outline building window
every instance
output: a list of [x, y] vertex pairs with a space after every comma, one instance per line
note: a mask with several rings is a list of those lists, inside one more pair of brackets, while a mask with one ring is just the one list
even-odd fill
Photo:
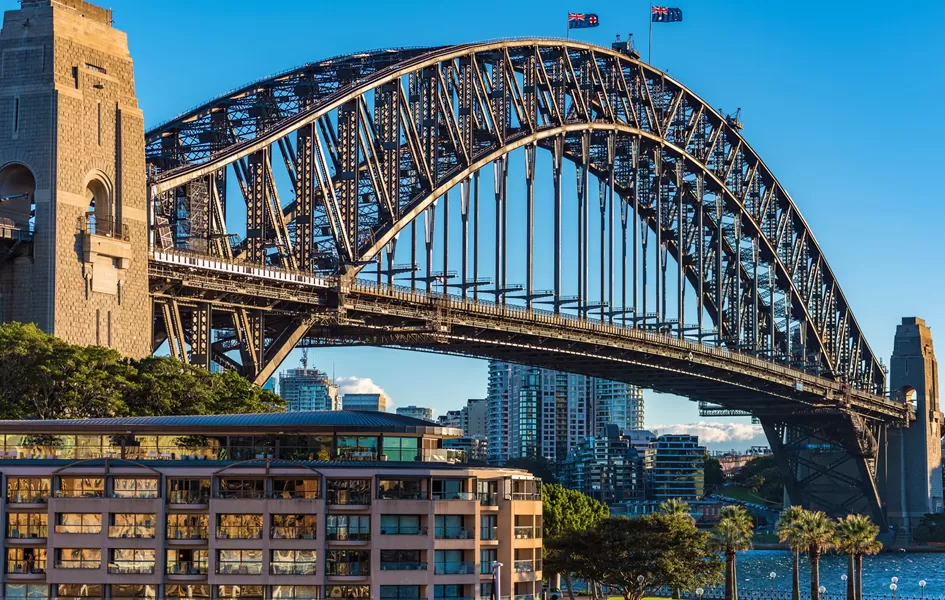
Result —
[[248, 549], [244, 550], [217, 550], [217, 563], [216, 570], [217, 574], [234, 575], [258, 575], [262, 573], [263, 557], [263, 551], [256, 549]]
[[325, 585], [325, 596], [332, 599], [341, 600], [366, 599], [370, 598], [370, 586], [329, 585]]
[[209, 600], [211, 594], [209, 585], [165, 585], [165, 598], [185, 598], [192, 599], [192, 598]]
[[56, 550], [56, 559], [55, 568], [60, 569], [101, 569], [102, 551], [100, 548], [61, 548]]
[[216, 537], [219, 539], [261, 539], [263, 526], [263, 514], [217, 514], [217, 526]]
[[371, 481], [368, 479], [330, 479], [327, 483], [328, 487], [327, 496], [327, 503], [331, 505], [371, 505]]
[[221, 478], [219, 481], [219, 498], [234, 499], [261, 499], [265, 498], [265, 480], [261, 479], [245, 479]]
[[113, 487], [111, 497], [116, 498], [157, 498], [159, 482], [158, 478], [129, 478], [117, 477], [112, 480]]
[[316, 571], [316, 550], [272, 550], [270, 560], [270, 574], [275, 575], [314, 575]]
[[7, 539], [47, 538], [47, 513], [7, 513]]
[[497, 560], [497, 549], [493, 548], [488, 549], [480, 549], [480, 574], [492, 574], [492, 563]]
[[[326, 557], [326, 574], [330, 576], [370, 576], [370, 551], [328, 550]], [[336, 596], [328, 595], [333, 598]]]
[[217, 585], [217, 591], [216, 598], [221, 599], [233, 600], [237, 599], [246, 600], [264, 600], [265, 597], [264, 586], [258, 585]]
[[489, 514], [489, 515], [480, 515], [480, 540], [497, 540], [497, 515]]
[[74, 599], [83, 598], [92, 598], [99, 599], [104, 597], [104, 586], [100, 584], [58, 584], [56, 587], [56, 598], [63, 598]]
[[422, 457], [419, 450], [419, 438], [411, 437], [383, 437], [383, 454], [386, 455], [388, 461], [403, 462], [408, 462], [421, 461]]
[[326, 516], [327, 539], [338, 541], [365, 541], [370, 540], [370, 515], [335, 515], [331, 514]]
[[167, 498], [169, 504], [208, 504], [210, 495], [210, 479], [169, 479], [167, 482]]
[[475, 499], [475, 494], [471, 493], [465, 491], [466, 481], [461, 479], [447, 479], [445, 480], [433, 480], [433, 498], [436, 500], [468, 500]]
[[337, 436], [337, 458], [343, 460], [377, 460], [377, 437], [369, 436]]
[[7, 552], [6, 573], [13, 574], [41, 574], [46, 572], [46, 560], [47, 554], [45, 548], [8, 548]]
[[466, 539], [469, 537], [466, 529], [464, 525], [464, 516], [460, 515], [435, 515], [435, 537], [441, 539]]
[[105, 487], [103, 478], [61, 477], [59, 479], [59, 489], [57, 492], [57, 497], [72, 498], [105, 498]]
[[398, 479], [394, 480], [378, 480], [378, 498], [386, 500], [427, 499], [422, 489], [422, 480], [418, 479]]
[[380, 595], [383, 600], [421, 600], [425, 598], [425, 595], [421, 595], [421, 590], [420, 586], [395, 585], [382, 585], [380, 588]]
[[57, 516], [56, 533], [63, 534], [99, 534], [102, 529], [102, 515], [98, 513], [59, 513]]
[[110, 518], [110, 524], [108, 534], [108, 538], [146, 538], [150, 539], [155, 537], [155, 525], [156, 519], [154, 513], [113, 513]]
[[421, 517], [418, 515], [381, 515], [381, 535], [426, 535], [426, 529], [421, 527]]
[[155, 566], [155, 549], [124, 549], [116, 548], [110, 550], [110, 560], [108, 566], [108, 572], [112, 574], [153, 574]]
[[206, 575], [208, 572], [208, 550], [202, 549], [168, 549], [166, 552], [166, 570], [167, 574], [176, 575]]
[[473, 571], [473, 564], [463, 560], [464, 550], [435, 550], [434, 554], [435, 570], [435, 574], [471, 574]]
[[11, 504], [28, 504], [45, 503], [48, 499], [50, 495], [50, 479], [46, 478], [9, 478], [7, 485], [7, 501]]
[[110, 598], [115, 599], [138, 598], [145, 598], [154, 599], [157, 595], [157, 586], [145, 584], [139, 584], [123, 585], [113, 584], [109, 586], [110, 594]]
[[286, 499], [317, 499], [319, 496], [319, 480], [311, 478], [309, 479], [272, 479], [272, 497]]
[[4, 586], [5, 593], [3, 597], [7, 600], [43, 600], [49, 597], [49, 592], [47, 584], [13, 584], [9, 583]]
[[271, 600], [317, 600], [319, 597], [319, 586], [271, 586], [272, 591]]
[[273, 514], [271, 517], [271, 539], [315, 539], [317, 531], [317, 526], [318, 516], [313, 514], [307, 515], [281, 514]]
[[207, 539], [208, 533], [209, 516], [207, 514], [193, 513], [169, 513], [167, 516], [167, 531], [166, 535], [169, 540], [202, 540]]
[[460, 584], [459, 585], [453, 584], [455, 585], [434, 585], [434, 598], [455, 599], [463, 598], [463, 593], [464, 585]]
[[421, 560], [421, 550], [382, 550], [380, 553], [380, 568], [382, 571], [425, 570], [427, 567], [427, 563]]

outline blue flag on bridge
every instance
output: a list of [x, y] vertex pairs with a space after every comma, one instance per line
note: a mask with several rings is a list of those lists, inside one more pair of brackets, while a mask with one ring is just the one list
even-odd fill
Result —
[[597, 15], [592, 13], [572, 13], [568, 12], [568, 30], [572, 29], [591, 28], [599, 26], [599, 20]]
[[679, 22], [683, 21], [683, 15], [682, 10], [678, 8], [655, 6], [651, 6], [651, 22]]

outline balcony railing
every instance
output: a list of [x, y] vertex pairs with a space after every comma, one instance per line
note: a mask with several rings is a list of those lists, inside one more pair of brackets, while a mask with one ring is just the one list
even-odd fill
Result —
[[217, 563], [217, 574], [232, 575], [257, 575], [262, 574], [262, 562], [221, 561]]
[[326, 499], [328, 505], [371, 505], [371, 494], [368, 492], [356, 492], [344, 490], [329, 490]]
[[108, 565], [108, 573], [113, 574], [153, 574], [155, 569], [155, 563], [152, 561], [124, 561], [122, 562], [110, 562]]
[[478, 494], [471, 492], [434, 492], [433, 495], [434, 500], [478, 500]]
[[515, 573], [527, 573], [541, 570], [541, 561], [527, 559], [525, 560], [515, 560], [513, 567]]
[[113, 525], [108, 527], [108, 538], [133, 538], [150, 539], [155, 537], [156, 531], [154, 527], [146, 526], [133, 526]]
[[8, 560], [6, 564], [6, 572], [9, 574], [42, 574], [46, 572], [46, 560]]
[[158, 498], [158, 491], [153, 489], [149, 490], [114, 490], [108, 494], [108, 498], [129, 499], [154, 499]]
[[455, 562], [435, 563], [435, 574], [440, 575], [469, 574], [475, 573], [475, 563], [468, 561], [461, 561], [459, 562]]
[[66, 490], [60, 489], [55, 492], [55, 496], [58, 498], [105, 498], [105, 494], [104, 490]]
[[272, 562], [270, 565], [270, 574], [275, 575], [315, 575], [316, 571], [316, 562]]
[[100, 569], [102, 564], [101, 559], [78, 559], [76, 560], [57, 560], [55, 563], [55, 569]]
[[427, 563], [420, 561], [381, 561], [381, 571], [412, 571], [427, 570]]
[[199, 505], [208, 504], [210, 496], [208, 491], [202, 492], [180, 491], [172, 491], [168, 493], [168, 504], [182, 504]]
[[327, 539], [331, 541], [370, 541], [370, 532], [368, 531], [333, 530], [329, 529], [326, 535]]
[[469, 533], [465, 527], [435, 527], [435, 538], [440, 539], [469, 539], [470, 537]]
[[79, 228], [84, 233], [116, 238], [121, 240], [128, 241], [129, 239], [128, 229], [123, 222], [114, 218], [109, 218], [101, 216], [97, 216], [93, 213], [88, 213], [79, 218]]
[[47, 491], [45, 492], [22, 492], [7, 495], [7, 502], [10, 504], [35, 504], [46, 503], [50, 497], [50, 493]]
[[529, 525], [527, 526], [514, 526], [514, 537], [517, 539], [535, 539], [535, 530], [534, 526]]
[[207, 562], [179, 561], [168, 563], [166, 567], [166, 573], [170, 575], [206, 575], [208, 572], [208, 566]]
[[167, 538], [170, 540], [205, 540], [208, 536], [208, 526], [171, 526], [169, 525], [167, 529]]
[[47, 525], [28, 525], [20, 526], [12, 525], [8, 527], [7, 534], [7, 539], [26, 539], [47, 538]]
[[273, 526], [270, 531], [271, 535], [271, 539], [315, 539], [316, 535], [316, 526]]
[[262, 490], [258, 490], [254, 489], [250, 490], [225, 490], [221, 489], [216, 496], [221, 499], [266, 499], [266, 493]]
[[58, 534], [100, 534], [102, 530], [102, 524], [57, 524], [54, 531]]
[[218, 526], [216, 532], [217, 539], [262, 539], [262, 526]]
[[406, 526], [399, 527], [386, 527], [381, 529], [381, 535], [427, 535], [428, 531], [426, 527]]
[[380, 491], [378, 494], [379, 499], [388, 500], [426, 500], [429, 498], [425, 493], [416, 491], [396, 490], [389, 490], [385, 491]]
[[491, 493], [481, 492], [477, 494], [481, 506], [497, 506], [498, 499], [498, 495], [495, 493]]
[[363, 460], [370, 461], [377, 460], [378, 455], [377, 451], [367, 448], [349, 448], [344, 447], [338, 448], [337, 455], [337, 460], [354, 461]]
[[329, 576], [360, 576], [364, 577], [369, 576], [371, 572], [370, 563], [366, 561], [358, 563], [328, 563], [326, 567], [326, 574]]

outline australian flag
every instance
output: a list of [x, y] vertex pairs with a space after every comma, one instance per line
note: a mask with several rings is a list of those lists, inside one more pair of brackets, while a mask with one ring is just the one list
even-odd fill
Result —
[[651, 6], [651, 22], [679, 22], [683, 21], [683, 14], [681, 8], [676, 8], [656, 6]]
[[597, 14], [587, 13], [572, 13], [568, 12], [568, 28], [572, 29], [591, 28], [599, 26], [599, 20]]

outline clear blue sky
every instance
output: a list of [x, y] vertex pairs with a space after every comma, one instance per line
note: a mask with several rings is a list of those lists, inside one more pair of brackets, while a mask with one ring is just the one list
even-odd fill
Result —
[[[686, 20], [678, 24], [655, 24], [653, 61], [716, 107], [731, 111], [741, 106], [746, 137], [797, 202], [829, 260], [874, 350], [888, 362], [895, 325], [902, 316], [922, 316], [929, 322], [945, 356], [945, 198], [941, 178], [945, 161], [945, 121], [942, 117], [945, 3], [929, 0], [900, 4], [873, 0], [765, 2], [754, 0], [678, 1]], [[439, 45], [510, 36], [564, 36], [567, 10], [598, 13], [601, 27], [575, 32], [574, 37], [608, 46], [616, 34], [632, 33], [645, 55], [649, 5], [644, 2], [511, 1], [447, 2], [438, 1], [384, 2], [370, 0], [253, 2], [244, 0], [111, 0], [116, 26], [129, 34], [140, 100], [148, 127], [252, 80], [319, 58], [380, 47]], [[310, 363], [343, 377], [366, 377], [383, 387], [398, 405], [421, 404], [443, 411], [485, 393], [485, 362], [383, 349], [312, 350]], [[647, 424], [689, 423], [698, 420], [694, 403], [648, 395]], [[7, 9], [18, 3], [2, 0]]]

